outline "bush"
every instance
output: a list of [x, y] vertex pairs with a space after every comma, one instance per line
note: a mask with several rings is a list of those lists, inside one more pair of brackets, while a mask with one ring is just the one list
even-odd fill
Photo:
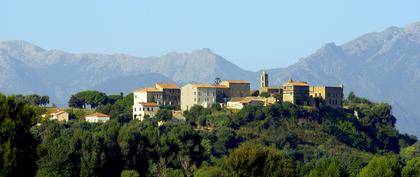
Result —
[[359, 177], [370, 177], [374, 176], [383, 177], [391, 177], [400, 176], [401, 170], [401, 165], [400, 165], [398, 160], [396, 157], [388, 156], [376, 156], [378, 157], [374, 157], [371, 161], [370, 160], [367, 166], [362, 169], [358, 176]]
[[133, 170], [123, 170], [121, 173], [121, 177], [139, 177], [139, 173], [137, 171]]

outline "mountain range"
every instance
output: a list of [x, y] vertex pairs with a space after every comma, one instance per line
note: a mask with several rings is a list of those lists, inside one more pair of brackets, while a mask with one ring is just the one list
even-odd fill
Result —
[[[208, 49], [201, 49], [186, 53], [172, 52], [159, 57], [138, 57], [122, 54], [94, 54], [90, 53], [76, 54], [58, 50], [46, 50], [33, 44], [23, 41], [1, 41], [0, 46], [0, 91], [7, 94], [27, 94], [34, 93], [50, 95], [51, 101], [59, 105], [65, 105], [70, 95], [81, 90], [92, 89], [103, 91], [108, 93], [131, 92], [137, 88], [151, 85], [156, 81], [169, 82], [175, 82], [180, 85], [191, 82], [198, 83], [212, 83], [217, 76], [223, 79], [242, 79], [249, 80], [255, 89], [258, 85], [260, 71], [250, 71], [244, 70]], [[344, 44], [328, 43], [309, 56], [301, 59], [293, 65], [283, 68], [276, 68], [268, 70], [271, 85], [282, 85], [290, 76], [295, 80], [307, 81], [312, 85], [337, 85], [344, 82], [345, 92], [353, 91], [358, 95], [377, 101], [389, 102], [394, 108], [394, 113], [397, 117], [397, 125], [401, 131], [414, 134], [420, 137], [420, 108], [418, 102], [420, 98], [420, 23], [414, 23], [402, 28], [396, 27], [390, 27], [380, 32], [368, 33]]]

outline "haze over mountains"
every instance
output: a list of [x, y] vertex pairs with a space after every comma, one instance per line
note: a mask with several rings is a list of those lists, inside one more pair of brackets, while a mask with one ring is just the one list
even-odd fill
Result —
[[[171, 53], [158, 57], [137, 57], [121, 54], [73, 54], [58, 50], [46, 50], [24, 41], [2, 41], [0, 45], [0, 91], [8, 94], [15, 93], [27, 94], [31, 93], [46, 94], [50, 95], [52, 103], [65, 104], [71, 94], [81, 90], [92, 89], [104, 91], [108, 93], [129, 92], [139, 87], [146, 86], [158, 81], [175, 82], [181, 85], [190, 82], [212, 82], [216, 76], [225, 79], [245, 79], [251, 81], [253, 88], [258, 87], [258, 79], [260, 71], [256, 72], [244, 70], [220, 56], [207, 49], [196, 50], [190, 53]], [[420, 111], [418, 101], [420, 97], [420, 23], [414, 23], [402, 28], [390, 27], [381, 32], [369, 33], [339, 46], [333, 43], [326, 44], [313, 54], [300, 60], [295, 64], [285, 68], [268, 69], [271, 85], [280, 85], [292, 76], [294, 80], [304, 80], [313, 85], [337, 85], [344, 82], [346, 93], [353, 90], [358, 95], [377, 101], [383, 101], [391, 103], [394, 107], [394, 112], [397, 116], [397, 124], [402, 132], [408, 132], [420, 136]]]

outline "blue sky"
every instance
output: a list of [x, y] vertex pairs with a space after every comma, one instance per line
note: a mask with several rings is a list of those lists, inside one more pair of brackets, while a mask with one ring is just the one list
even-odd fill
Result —
[[137, 56], [159, 56], [171, 51], [189, 52], [195, 49], [208, 48], [244, 69], [253, 70], [264, 68], [284, 67], [294, 63], [300, 58], [309, 55], [328, 42], [343, 43], [368, 32], [381, 31], [389, 26], [398, 26], [402, 27], [409, 23], [420, 21], [420, 1], [416, 0], [328, 0], [306, 1], [300, 0], [288, 1], [274, 0], [270, 1], [242, 0], [210, 0], [206, 1], [198, 0], [152, 0], [148, 1], [136, 0], [71, 0], [65, 2], [56, 0], [0, 0], [0, 40], [26, 40], [47, 49], [58, 49], [71, 52], [84, 53], [125, 53]]

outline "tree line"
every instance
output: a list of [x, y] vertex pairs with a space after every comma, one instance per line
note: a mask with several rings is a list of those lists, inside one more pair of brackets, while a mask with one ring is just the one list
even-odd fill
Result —
[[49, 96], [45, 95], [43, 96], [36, 94], [27, 95], [23, 95], [19, 94], [20, 95], [14, 95], [16, 99], [17, 102], [20, 102], [31, 105], [45, 106], [49, 104], [50, 103]]
[[[391, 113], [389, 104], [359, 101], [363, 98], [355, 99], [346, 99], [346, 109], [338, 109], [327, 106], [320, 99], [314, 107], [282, 103], [265, 106], [245, 106], [241, 111], [231, 111], [216, 105], [206, 108], [195, 106], [184, 113], [186, 119], [185, 123], [171, 123], [171, 111], [162, 108], [157, 116], [148, 118], [142, 122], [125, 118], [131, 114], [132, 95], [120, 96], [115, 102], [98, 105], [95, 109], [112, 114], [111, 121], [104, 123], [92, 124], [81, 121], [71, 121], [66, 123], [54, 121], [47, 121], [37, 126], [35, 107], [21, 102], [17, 102], [15, 97], [8, 97], [0, 95], [1, 117], [0, 151], [2, 155], [0, 176], [202, 176], [345, 176], [354, 177], [377, 176], [400, 176], [407, 177], [420, 175], [420, 144], [415, 137], [399, 133], [395, 126], [396, 119]], [[159, 120], [168, 120], [165, 124], [158, 126]]]

